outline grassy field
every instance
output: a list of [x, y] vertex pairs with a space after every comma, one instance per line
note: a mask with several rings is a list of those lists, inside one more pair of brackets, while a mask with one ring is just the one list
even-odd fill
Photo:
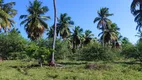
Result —
[[[40, 67], [32, 64], [35, 64], [32, 62], [14, 61], [2, 61], [4, 62], [0, 62], [0, 80], [142, 80], [142, 70], [140, 64], [131, 64], [127, 62], [108, 62], [110, 63], [102, 62], [73, 62], [68, 61], [64, 62], [62, 61], [57, 63], [59, 63], [63, 65], [62, 67], [52, 67], [46, 66]], [[88, 68], [85, 66], [89, 64], [95, 65], [91, 69], [89, 66]]]

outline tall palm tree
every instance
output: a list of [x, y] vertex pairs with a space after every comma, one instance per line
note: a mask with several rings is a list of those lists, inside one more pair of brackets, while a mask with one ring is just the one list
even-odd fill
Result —
[[[54, 31], [53, 44], [52, 46], [53, 50], [55, 50], [56, 39], [57, 33], [56, 35], [57, 31], [56, 33], [57, 23], [57, 13], [56, 4], [56, 0], [53, 0], [54, 12]], [[54, 57], [55, 59], [54, 55], [54, 51], [53, 51], [51, 55], [51, 60], [49, 61], [49, 65], [54, 66], [55, 66], [55, 61]]]
[[106, 8], [101, 8], [99, 12], [98, 10], [98, 18], [97, 16], [94, 20], [94, 23], [98, 22], [97, 27], [99, 29], [103, 30], [107, 28], [108, 21], [109, 22], [111, 22], [110, 18], [109, 20], [108, 17], [114, 15], [109, 13], [109, 8], [104, 7]]
[[[98, 10], [98, 18], [97, 16], [94, 20], [94, 23], [98, 22], [97, 27], [97, 28], [102, 30], [103, 34], [106, 28], [107, 29], [109, 26], [107, 26], [109, 22], [110, 24], [111, 20], [109, 19], [108, 18], [108, 17], [114, 15], [109, 13], [109, 8], [104, 7], [106, 8], [101, 8], [99, 12]], [[104, 39], [103, 41], [103, 47], [104, 45]]]
[[0, 0], [0, 31], [3, 27], [3, 29], [6, 33], [7, 29], [10, 29], [13, 25], [14, 27], [14, 22], [15, 24], [14, 20], [11, 19], [17, 14], [17, 12], [14, 8], [13, 10], [13, 6], [15, 5], [15, 2], [4, 3], [4, 1], [2, 0]]
[[131, 13], [135, 16], [135, 20], [133, 21], [137, 22], [136, 30], [139, 30], [140, 32], [142, 25], [142, 0], [133, 0], [132, 4], [131, 5]]
[[42, 2], [37, 0], [32, 1], [34, 2], [29, 1], [29, 5], [30, 4], [27, 10], [29, 14], [27, 15], [22, 15], [21, 14], [20, 19], [25, 19], [19, 24], [23, 25], [24, 25], [24, 26], [29, 38], [32, 40], [37, 40], [40, 36], [41, 38], [41, 36], [44, 32], [46, 28], [47, 30], [48, 26], [45, 21], [50, 19], [50, 17], [48, 16], [44, 16], [45, 13], [48, 12], [48, 7], [46, 6], [42, 6]]
[[65, 14], [61, 14], [60, 17], [59, 19], [58, 17], [58, 21], [57, 26], [59, 29], [60, 36], [64, 39], [66, 39], [71, 33], [69, 26], [70, 27], [75, 23], [70, 19], [72, 18], [68, 16], [67, 13], [63, 13]]

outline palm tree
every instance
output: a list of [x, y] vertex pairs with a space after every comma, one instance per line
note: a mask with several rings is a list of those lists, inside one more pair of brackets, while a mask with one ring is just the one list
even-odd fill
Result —
[[2, 0], [0, 0], [0, 31], [3, 27], [3, 29], [6, 33], [7, 29], [10, 30], [11, 27], [14, 26], [15, 23], [14, 20], [11, 19], [17, 14], [17, 12], [14, 8], [13, 10], [13, 6], [15, 5], [15, 2], [4, 3], [4, 1]]
[[71, 32], [69, 27], [70, 27], [75, 23], [70, 19], [72, 18], [68, 16], [67, 13], [63, 13], [65, 14], [61, 14], [60, 17], [59, 19], [58, 17], [58, 21], [57, 26], [59, 30], [60, 36], [65, 40], [69, 35], [70, 37]]
[[142, 10], [142, 0], [133, 0], [132, 4], [131, 5], [131, 11], [133, 15], [134, 13], [134, 12], [138, 10]]
[[142, 41], [142, 31], [140, 31], [136, 34], [138, 35], [134, 35], [140, 38], [139, 41]]
[[109, 22], [111, 22], [110, 18], [109, 20], [108, 17], [114, 15], [109, 13], [109, 8], [101, 8], [99, 12], [98, 10], [98, 18], [97, 16], [94, 20], [94, 23], [98, 22], [97, 27], [99, 29], [103, 30], [107, 28], [108, 21]]
[[50, 19], [50, 17], [48, 16], [44, 16], [45, 13], [48, 12], [48, 7], [46, 6], [42, 6], [42, 2], [37, 0], [34, 0], [34, 2], [31, 2], [30, 0], [29, 4], [30, 4], [27, 10], [29, 14], [27, 15], [22, 15], [21, 14], [20, 19], [25, 19], [19, 24], [24, 25], [26, 31], [28, 35], [28, 39], [29, 38], [32, 40], [37, 40], [40, 36], [41, 38], [41, 36], [44, 32], [46, 28], [47, 30], [48, 26], [45, 21]]
[[47, 31], [47, 34], [48, 38], [53, 38], [54, 36], [54, 27], [50, 27]]
[[104, 44], [108, 43], [109, 45], [112, 40], [116, 40], [117, 38], [115, 32], [111, 30], [104, 30], [104, 32], [101, 32], [98, 36], [102, 35], [101, 36], [101, 39], [100, 37], [101, 42], [104, 42]]
[[[110, 18], [109, 20], [108, 17], [114, 15], [109, 13], [109, 8], [104, 7], [106, 8], [101, 8], [99, 12], [98, 10], [98, 18], [97, 16], [94, 20], [94, 23], [98, 22], [97, 27], [97, 28], [102, 30], [103, 34], [105, 30], [106, 29], [110, 26], [107, 26], [109, 22], [111, 22]], [[103, 47], [104, 45], [104, 39], [103, 41]]]
[[72, 40], [73, 46], [73, 51], [74, 53], [77, 48], [78, 46], [79, 45], [81, 44], [81, 38], [83, 34], [83, 29], [78, 26], [77, 25], [73, 31], [72, 37], [73, 39], [72, 38], [73, 42]]
[[108, 43], [109, 45], [112, 41], [112, 43], [117, 42], [118, 38], [118, 34], [119, 34], [118, 30], [120, 30], [117, 26], [117, 24], [113, 23], [112, 23], [109, 28], [104, 30], [104, 32], [101, 32], [98, 36], [102, 35], [101, 38], [101, 42], [105, 41], [104, 42], [104, 44]]
[[135, 16], [135, 20], [133, 21], [137, 22], [136, 30], [137, 30], [141, 31], [142, 23], [142, 0], [133, 0], [132, 4], [131, 5], [131, 13]]
[[86, 45], [91, 42], [92, 38], [94, 35], [93, 33], [92, 35], [92, 31], [88, 30], [86, 30], [84, 35], [84, 39], [85, 38], [83, 43]]
[[131, 44], [128, 38], [127, 37], [123, 37], [121, 43], [122, 47], [126, 47], [126, 45], [130, 45]]
[[116, 35], [116, 39], [115, 39], [111, 41], [112, 43], [112, 48], [116, 47], [117, 48], [121, 47], [120, 46], [119, 42], [118, 41], [122, 36], [121, 37], [120, 32], [117, 32], [121, 29], [119, 28], [118, 27], [116, 23], [112, 23], [111, 26], [111, 30], [114, 31], [115, 35]]
[[[54, 31], [53, 44], [52, 46], [53, 50], [55, 50], [56, 38], [57, 33], [56, 35], [57, 32], [56, 31], [57, 25], [57, 13], [56, 4], [56, 0], [53, 0], [54, 12]], [[53, 51], [51, 55], [51, 60], [49, 61], [49, 65], [54, 66], [55, 66], [55, 65], [54, 52], [55, 51]]]

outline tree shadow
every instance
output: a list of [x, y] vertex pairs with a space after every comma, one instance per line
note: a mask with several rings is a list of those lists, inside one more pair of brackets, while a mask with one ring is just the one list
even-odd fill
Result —
[[68, 65], [83, 65], [88, 63], [86, 62], [59, 62], [59, 64], [67, 66]]
[[120, 62], [115, 61], [112, 63], [117, 64], [127, 64], [127, 65], [140, 64], [141, 66], [142, 62], [141, 64], [138, 60], [133, 61], [125, 62], [126, 61]]
[[[25, 75], [29, 75], [27, 71], [28, 70], [32, 68], [37, 68], [42, 67], [38, 64], [31, 64], [33, 65], [20, 66], [8, 66], [15, 69], [21, 73]], [[47, 64], [43, 64], [43, 66], [49, 66]]]

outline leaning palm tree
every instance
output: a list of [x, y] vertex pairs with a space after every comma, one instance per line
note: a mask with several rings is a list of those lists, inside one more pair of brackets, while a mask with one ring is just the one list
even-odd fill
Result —
[[15, 23], [14, 20], [11, 19], [17, 14], [17, 12], [14, 8], [13, 10], [13, 6], [15, 5], [15, 2], [4, 3], [4, 1], [2, 0], [0, 0], [0, 30], [3, 29], [6, 33], [7, 29], [9, 29], [13, 26], [14, 26]]
[[133, 20], [137, 23], [136, 30], [137, 30], [141, 31], [142, 23], [142, 0], [133, 0], [132, 4], [131, 5], [131, 13], [135, 16], [135, 20]]
[[20, 19], [25, 19], [19, 24], [24, 25], [26, 31], [28, 35], [28, 39], [29, 38], [32, 40], [37, 40], [44, 32], [46, 28], [47, 30], [48, 26], [45, 21], [50, 19], [50, 17], [48, 16], [44, 16], [45, 13], [48, 12], [48, 7], [46, 6], [42, 6], [42, 2], [37, 0], [34, 0], [34, 2], [31, 2], [30, 0], [29, 4], [30, 4], [27, 10], [29, 14], [27, 15], [22, 15], [21, 14]]
[[[114, 15], [109, 13], [109, 8], [104, 7], [106, 8], [101, 8], [99, 12], [98, 10], [98, 18], [97, 16], [94, 20], [94, 23], [98, 22], [97, 27], [97, 28], [102, 30], [104, 33], [105, 29], [106, 29], [110, 26], [106, 26], [109, 24], [108, 23], [112, 22], [110, 21], [112, 20], [108, 19], [108, 17]], [[103, 41], [103, 47], [104, 45], [104, 39]]]
[[[54, 33], [53, 42], [52, 49], [55, 50], [56, 39], [57, 33], [56, 35], [57, 31], [56, 32], [57, 24], [57, 13], [56, 4], [56, 0], [53, 0], [54, 12]], [[54, 52], [54, 50], [51, 55], [50, 62], [49, 60], [49, 65], [54, 66], [55, 66]]]
[[59, 30], [60, 36], [65, 40], [69, 35], [70, 37], [71, 32], [69, 27], [70, 27], [75, 23], [70, 19], [72, 18], [68, 16], [67, 13], [63, 13], [65, 14], [61, 14], [60, 17], [59, 19], [58, 17], [58, 21], [57, 26]]

